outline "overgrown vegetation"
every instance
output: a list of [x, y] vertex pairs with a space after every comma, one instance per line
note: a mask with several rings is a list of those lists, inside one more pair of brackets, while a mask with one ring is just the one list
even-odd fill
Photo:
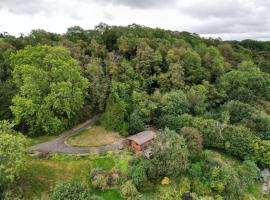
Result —
[[[2, 122], [0, 137], [3, 143], [0, 155], [2, 168], [6, 171], [10, 158], [18, 158], [18, 167], [10, 171], [1, 173], [0, 180], [15, 184], [24, 166], [25, 138], [19, 132], [29, 136], [52, 137], [97, 113], [102, 113], [100, 124], [109, 131], [114, 131], [126, 136], [142, 131], [145, 125], [154, 125], [162, 130], [152, 145], [154, 159], [135, 158], [131, 163], [128, 171], [119, 166], [121, 177], [128, 185], [105, 186], [110, 177], [107, 172], [93, 179], [94, 187], [114, 193], [116, 188], [122, 190], [121, 195], [130, 198], [144, 197], [148, 195], [152, 198], [161, 197], [165, 199], [189, 198], [240, 199], [253, 190], [258, 173], [257, 166], [270, 168], [270, 97], [269, 42], [248, 40], [240, 41], [225, 41], [202, 38], [195, 34], [150, 28], [134, 24], [125, 27], [108, 25], [101, 23], [92, 30], [84, 30], [77, 26], [69, 28], [65, 34], [61, 35], [40, 30], [33, 30], [29, 35], [18, 37], [1, 34], [0, 47], [0, 120], [10, 120], [15, 127], [10, 127], [7, 122]], [[240, 164], [231, 165], [208, 149], [214, 149], [240, 160]], [[99, 167], [100, 163], [105, 163], [107, 171], [114, 166], [114, 157], [104, 160], [101, 156], [95, 160], [94, 168]], [[46, 161], [52, 165], [53, 158], [36, 163], [42, 170]], [[12, 193], [0, 183], [1, 195]], [[91, 162], [87, 159], [80, 167], [88, 169]], [[60, 171], [49, 172], [47, 177], [54, 176]], [[35, 173], [33, 165], [26, 171]], [[165, 185], [160, 186], [160, 180], [167, 180]], [[188, 183], [182, 187], [184, 180]], [[120, 158], [117, 163], [123, 163]], [[249, 177], [246, 172], [252, 173]]]

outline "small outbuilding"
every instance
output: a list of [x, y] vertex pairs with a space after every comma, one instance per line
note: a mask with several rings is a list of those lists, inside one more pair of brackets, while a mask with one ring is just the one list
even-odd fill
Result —
[[150, 130], [147, 130], [131, 136], [127, 138], [125, 143], [126, 147], [130, 147], [131, 148], [136, 152], [144, 151], [152, 140], [155, 138], [156, 134], [156, 133]]

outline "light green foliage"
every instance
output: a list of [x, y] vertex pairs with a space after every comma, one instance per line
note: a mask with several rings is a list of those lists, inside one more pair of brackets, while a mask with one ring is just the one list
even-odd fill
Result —
[[151, 145], [152, 150], [154, 157], [151, 161], [152, 165], [149, 170], [149, 176], [154, 179], [166, 176], [177, 176], [183, 173], [187, 169], [188, 165], [188, 150], [184, 140], [182, 136], [178, 135], [175, 131], [170, 130], [167, 128], [159, 133]]
[[136, 188], [132, 182], [133, 181], [128, 181], [122, 185], [121, 188], [121, 194], [129, 200], [135, 200], [138, 196], [139, 194]]
[[187, 177], [181, 177], [179, 183], [179, 191], [181, 195], [185, 194], [190, 192], [191, 188], [191, 183], [189, 178]]
[[50, 195], [50, 200], [88, 200], [89, 198], [89, 194], [86, 188], [82, 183], [73, 181], [68, 182], [58, 183], [53, 190], [51, 196]]
[[58, 47], [41, 46], [33, 47], [29, 46], [13, 55], [11, 59], [12, 66], [14, 67], [13, 74], [13, 80], [19, 89], [19, 94], [13, 98], [13, 105], [11, 109], [15, 117], [15, 123], [22, 125], [26, 125], [29, 129], [29, 134], [50, 134], [57, 133], [65, 127], [65, 120], [71, 119], [82, 106], [86, 92], [88, 81], [80, 75], [77, 62], [70, 57], [69, 53], [65, 49]]
[[13, 182], [18, 177], [25, 166], [27, 148], [27, 144], [26, 140], [24, 136], [18, 133], [11, 134], [11, 133], [4, 132], [2, 131], [6, 129], [1, 129], [0, 132], [0, 183], [0, 187], [4, 187]]
[[179, 199], [183, 199], [181, 198], [182, 194], [181, 193], [175, 185], [170, 185], [172, 186], [167, 186], [160, 188], [160, 192], [157, 198], [159, 200], [166, 200]]
[[254, 141], [254, 146], [256, 158], [257, 161], [263, 165], [269, 167], [270, 165], [270, 141], [268, 140], [256, 140], [258, 141]]
[[94, 187], [103, 191], [104, 190], [108, 187], [108, 178], [104, 175], [99, 174], [95, 176], [92, 182], [92, 184]]
[[14, 131], [14, 123], [10, 122], [7, 120], [4, 120], [0, 121], [0, 131], [1, 133], [16, 134], [16, 131]]

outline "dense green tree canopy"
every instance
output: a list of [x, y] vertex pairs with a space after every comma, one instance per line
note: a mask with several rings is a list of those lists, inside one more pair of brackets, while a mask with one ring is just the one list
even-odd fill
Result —
[[11, 57], [11, 63], [14, 69], [12, 74], [14, 82], [19, 89], [19, 93], [13, 99], [13, 105], [11, 109], [15, 117], [15, 122], [20, 125], [27, 126], [30, 134], [52, 134], [57, 133], [65, 127], [65, 120], [71, 118], [82, 106], [88, 85], [88, 81], [80, 75], [79, 68], [77, 62], [71, 58], [67, 50], [59, 47], [40, 46], [34, 47], [28, 46], [23, 50], [19, 51]]

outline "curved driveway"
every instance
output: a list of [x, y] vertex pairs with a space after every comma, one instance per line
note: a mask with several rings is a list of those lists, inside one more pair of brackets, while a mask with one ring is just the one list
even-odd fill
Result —
[[98, 119], [99, 115], [97, 115], [92, 118], [81, 124], [80, 124], [73, 128], [65, 132], [57, 138], [53, 140], [43, 143], [35, 145], [31, 147], [30, 146], [30, 150], [44, 152], [60, 153], [75, 154], [81, 154], [98, 153], [113, 150], [111, 151], [117, 150], [122, 147], [122, 141], [119, 141], [114, 144], [105, 146], [86, 148], [88, 147], [72, 147], [65, 144], [65, 140], [74, 135], [78, 131], [94, 124], [94, 122]]

